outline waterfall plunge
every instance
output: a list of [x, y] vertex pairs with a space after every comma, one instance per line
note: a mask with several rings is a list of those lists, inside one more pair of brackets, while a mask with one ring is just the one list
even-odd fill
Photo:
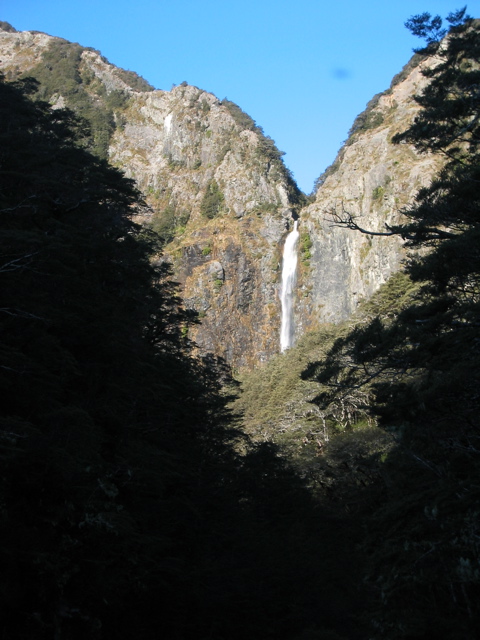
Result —
[[293, 230], [287, 237], [284, 245], [282, 275], [281, 301], [282, 309], [282, 316], [280, 340], [281, 351], [283, 352], [291, 346], [293, 341], [293, 295], [295, 282], [297, 259], [296, 245], [299, 237], [298, 226], [298, 221], [295, 221]]

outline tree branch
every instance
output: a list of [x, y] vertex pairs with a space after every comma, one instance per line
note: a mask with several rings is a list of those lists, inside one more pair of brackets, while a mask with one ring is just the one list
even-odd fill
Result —
[[336, 210], [329, 210], [330, 218], [325, 217], [325, 220], [335, 226], [345, 228], [359, 232], [366, 235], [375, 236], [382, 236], [386, 237], [399, 236], [404, 240], [418, 242], [423, 235], [422, 241], [426, 239], [433, 240], [444, 240], [456, 237], [456, 234], [445, 230], [434, 227], [422, 227], [415, 233], [409, 232], [405, 226], [391, 227], [385, 222], [386, 232], [379, 232], [366, 229], [357, 224], [355, 217], [350, 213], [346, 211], [342, 202], [342, 215], [338, 214]]
[[381, 236], [387, 236], [400, 235], [400, 232], [393, 229], [386, 224], [387, 232], [376, 232], [364, 229], [357, 224], [353, 215], [345, 210], [342, 203], [342, 215], [340, 215], [334, 210], [330, 210], [329, 214], [332, 218], [324, 218], [327, 222], [331, 223], [331, 226], [334, 226], [346, 228], [368, 235]]
[[39, 253], [38, 251], [23, 256], [16, 259], [10, 261], [0, 266], [0, 272], [9, 272], [25, 268], [30, 261], [30, 257], [31, 258]]

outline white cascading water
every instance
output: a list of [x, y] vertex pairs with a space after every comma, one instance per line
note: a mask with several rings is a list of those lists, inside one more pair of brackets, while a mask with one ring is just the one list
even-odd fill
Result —
[[298, 221], [295, 221], [293, 230], [287, 237], [284, 245], [282, 275], [281, 301], [282, 309], [282, 315], [280, 341], [280, 345], [282, 353], [292, 345], [293, 339], [293, 297], [296, 274], [297, 256], [296, 245], [299, 237], [298, 226]]

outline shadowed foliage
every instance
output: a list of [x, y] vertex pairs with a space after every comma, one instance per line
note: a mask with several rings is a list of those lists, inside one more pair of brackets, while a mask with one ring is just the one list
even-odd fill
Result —
[[426, 38], [427, 47], [419, 53], [434, 56], [437, 64], [423, 72], [432, 80], [423, 93], [415, 98], [422, 109], [409, 129], [395, 137], [395, 143], [410, 142], [422, 153], [443, 153], [448, 163], [430, 185], [419, 192], [413, 205], [406, 211], [407, 223], [391, 230], [407, 239], [407, 246], [421, 251], [411, 252], [403, 277], [403, 291], [389, 310], [388, 306], [337, 340], [323, 361], [310, 365], [303, 376], [323, 385], [315, 401], [321, 408], [364, 393], [364, 407], [397, 441], [397, 447], [386, 457], [383, 470], [388, 498], [368, 521], [368, 534], [365, 548], [372, 561], [368, 581], [378, 595], [372, 618], [375, 638], [477, 638], [480, 626], [479, 594], [480, 590], [479, 554], [480, 442], [479, 406], [480, 362], [480, 203], [478, 185], [480, 181], [480, 102], [478, 92], [480, 57], [480, 23], [467, 17], [464, 9], [449, 15], [450, 31], [445, 41], [441, 18], [426, 13], [411, 19], [406, 25], [417, 35]]
[[[26, 80], [11, 84], [0, 83], [0, 283], [0, 386], [2, 397], [0, 421], [0, 455], [2, 466], [0, 486], [0, 637], [11, 640], [58, 638], [64, 640], [125, 638], [218, 639], [318, 637], [362, 638], [356, 616], [361, 603], [347, 578], [358, 570], [350, 554], [336, 556], [338, 538], [351, 545], [351, 531], [336, 527], [336, 520], [322, 515], [299, 479], [270, 444], [254, 444], [237, 430], [226, 407], [229, 397], [220, 391], [229, 378], [228, 368], [213, 358], [196, 357], [184, 330], [195, 319], [183, 309], [166, 265], [158, 258], [159, 236], [135, 224], [135, 215], [145, 207], [131, 181], [83, 148], [84, 125], [69, 112], [29, 100], [24, 94], [36, 90], [35, 82]], [[350, 603], [348, 617], [344, 612], [345, 599]]]

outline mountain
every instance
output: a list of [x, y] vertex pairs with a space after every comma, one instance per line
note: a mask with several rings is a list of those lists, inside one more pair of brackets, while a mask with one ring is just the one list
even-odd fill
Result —
[[197, 88], [183, 84], [168, 91], [155, 91], [134, 74], [120, 70], [110, 64], [97, 52], [41, 33], [5, 31], [0, 32], [1, 69], [8, 78], [31, 76], [41, 80], [40, 96], [55, 105], [71, 107], [92, 122], [92, 148], [100, 154], [105, 144], [109, 160], [136, 181], [151, 209], [151, 217], [145, 221], [159, 231], [165, 241], [165, 255], [172, 263], [186, 303], [198, 312], [202, 320], [193, 337], [204, 350], [213, 351], [235, 365], [247, 365], [267, 358], [278, 349], [280, 307], [277, 292], [282, 239], [303, 197], [284, 165], [272, 140], [236, 105]]
[[419, 155], [411, 144], [394, 145], [391, 141], [393, 136], [404, 129], [411, 123], [419, 108], [412, 98], [426, 86], [427, 80], [421, 73], [423, 68], [433, 63], [417, 54], [393, 80], [390, 88], [372, 99], [364, 112], [357, 117], [347, 139], [334, 162], [318, 180], [315, 201], [301, 211], [301, 227], [304, 239], [303, 263], [296, 314], [299, 335], [326, 322], [337, 323], [349, 317], [363, 300], [367, 300], [397, 270], [405, 256], [401, 237], [386, 238], [369, 234], [354, 233], [348, 228], [335, 226], [335, 217], [352, 216], [360, 227], [375, 233], [387, 232], [386, 225], [394, 225], [403, 220], [402, 209], [413, 201], [418, 190], [427, 185], [440, 166], [441, 160], [433, 155]]
[[[189, 323], [165, 264], [155, 265], [150, 258], [158, 237], [133, 221], [135, 211], [143, 209], [137, 189], [123, 174], [81, 147], [83, 131], [68, 110], [52, 110], [47, 103], [29, 100], [30, 81], [8, 82], [0, 81], [1, 217], [0, 393], [3, 401], [0, 414], [1, 500], [0, 525], [0, 637], [12, 640], [59, 638], [66, 640], [150, 639], [159, 637], [180, 640], [266, 638], [290, 640], [318, 627], [323, 638], [360, 638], [355, 613], [363, 605], [353, 582], [345, 588], [357, 561], [347, 549], [337, 563], [337, 521], [315, 509], [311, 496], [270, 445], [256, 446], [234, 426], [221, 388], [226, 372], [212, 357], [202, 359], [182, 331]], [[329, 584], [320, 604], [310, 596]], [[317, 552], [319, 538], [329, 563]]]
[[136, 182], [151, 210], [142, 221], [157, 230], [164, 243], [162, 259], [171, 262], [186, 305], [197, 312], [201, 321], [190, 333], [202, 350], [221, 356], [234, 367], [250, 367], [269, 358], [279, 350], [280, 310], [279, 290], [282, 246], [293, 219], [300, 215], [300, 263], [295, 315], [296, 337], [326, 322], [342, 322], [398, 268], [403, 257], [402, 241], [358, 234], [331, 225], [331, 212], [345, 210], [358, 217], [364, 228], [379, 231], [401, 219], [401, 207], [411, 201], [419, 187], [428, 183], [439, 161], [416, 153], [410, 145], [392, 145], [391, 137], [410, 123], [418, 108], [411, 97], [427, 82], [421, 74], [422, 60], [417, 55], [384, 93], [377, 96], [357, 119], [335, 162], [319, 180], [314, 202], [307, 206], [307, 200], [295, 184], [274, 143], [239, 106], [185, 83], [166, 91], [156, 90], [136, 74], [113, 66], [98, 52], [39, 32], [17, 32], [4, 22], [0, 35], [0, 68], [8, 79], [31, 76], [41, 82], [37, 95], [57, 107], [69, 106], [89, 122], [91, 131], [86, 144], [98, 155], [103, 156]]
[[[1, 629], [8, 638], [130, 638], [324, 640], [473, 639], [479, 637], [479, 424], [480, 344], [479, 101], [480, 22], [465, 18], [465, 8], [449, 15], [450, 35], [426, 12], [406, 25], [428, 41], [423, 53], [436, 63], [417, 55], [359, 117], [333, 165], [318, 179], [315, 199], [305, 206], [273, 143], [239, 107], [185, 84], [160, 93], [135, 74], [114, 68], [96, 52], [41, 33], [19, 34], [3, 23], [1, 63], [12, 83], [1, 81], [2, 216], [2, 410], [0, 430], [3, 571]], [[264, 304], [276, 294], [284, 236], [296, 217], [300, 230], [296, 312], [297, 342], [277, 356], [278, 301], [271, 302], [267, 324]], [[185, 297], [204, 322], [191, 329], [201, 348], [187, 338], [193, 320], [169, 278], [174, 269]], [[243, 368], [232, 380], [224, 363], [200, 351], [210, 349]], [[262, 358], [268, 363], [246, 370]]]

